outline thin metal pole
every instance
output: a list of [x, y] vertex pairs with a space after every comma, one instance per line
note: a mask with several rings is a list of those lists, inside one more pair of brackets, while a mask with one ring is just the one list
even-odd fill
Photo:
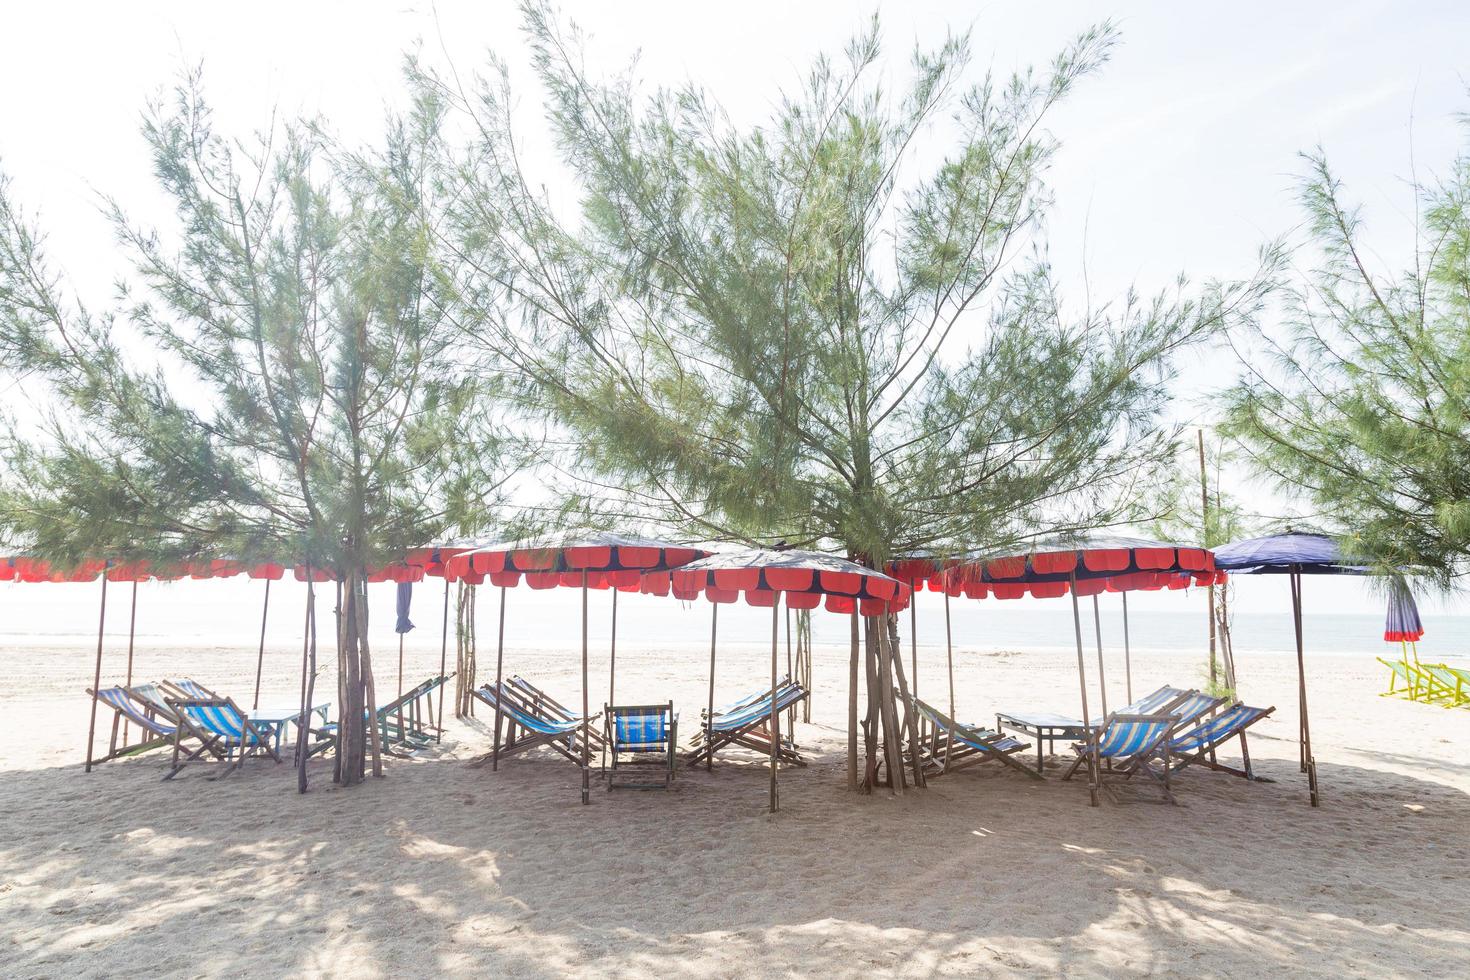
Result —
[[1098, 765], [1096, 754], [1098, 738], [1091, 728], [1087, 697], [1082, 632], [1080, 620], [1080, 609], [1076, 592], [1075, 571], [1071, 576], [1071, 585], [1070, 590], [1073, 608], [1083, 725], [1091, 746], [1088, 757], [1089, 769], [1089, 788], [1092, 806], [1098, 805], [1097, 769]]
[[582, 576], [582, 723], [581, 743], [582, 787], [581, 793], [583, 806], [590, 804], [589, 735], [590, 730], [589, 715], [588, 667], [588, 572], [583, 569]]
[[447, 668], [447, 638], [448, 616], [450, 593], [450, 584], [446, 568], [444, 578], [444, 592], [441, 643], [441, 669], [438, 696], [437, 719], [436, 725], [437, 731], [436, 740], [442, 742], [444, 690], [447, 685], [447, 680], [445, 672]]
[[[133, 665], [138, 580], [135, 576], [132, 583], [129, 628], [128, 651], [125, 686], [131, 688]], [[123, 724], [123, 744], [127, 745], [129, 730], [127, 720], [125, 716]]]
[[1108, 711], [1106, 695], [1105, 668], [1100, 626], [1100, 615], [1098, 594], [1092, 595], [1094, 610], [1095, 632], [1098, 662], [1101, 706], [1103, 717], [1107, 717]]
[[93, 745], [100, 679], [101, 663], [103, 647], [103, 630], [105, 623], [107, 584], [107, 570], [104, 565], [102, 580], [96, 660], [92, 690], [92, 702], [84, 772], [90, 772], [92, 765]]
[[[947, 660], [949, 695], [949, 712], [951, 720], [957, 718], [956, 711], [952, 645], [952, 637], [950, 611], [950, 595], [946, 586], [944, 594]], [[944, 766], [946, 772], [949, 768], [953, 739], [949, 737], [946, 741], [946, 749]]]
[[705, 746], [707, 753], [707, 771], [712, 771], [712, 759], [713, 755], [712, 746], [713, 732], [712, 725], [714, 710], [715, 672], [718, 603], [712, 603], [709, 688], [708, 703], [708, 714], [706, 720], [706, 741]]
[[771, 731], [769, 805], [769, 812], [774, 813], [779, 809], [778, 780], [778, 762], [780, 739], [779, 714], [777, 703], [777, 686], [779, 623], [780, 608], [778, 595], [777, 602], [773, 603], [771, 656], [770, 665], [771, 691], [770, 722]]
[[1299, 677], [1299, 698], [1302, 769], [1308, 774], [1310, 801], [1313, 807], [1321, 805], [1315, 762], [1311, 749], [1307, 695], [1304, 666], [1304, 651], [1302, 617], [1302, 583], [1299, 569], [1293, 568], [1290, 574], [1292, 587], [1293, 607]]
[[502, 681], [504, 628], [505, 622], [506, 586], [501, 586], [498, 625], [495, 692], [495, 713], [492, 755], [492, 771], [498, 770], [498, 755], [501, 742], [501, 730], [502, 722], [501, 701], [503, 696]]
[[1131, 684], [1131, 654], [1127, 592], [1122, 592], [1123, 628], [1125, 651], [1125, 664], [1126, 692], [1129, 704], [1133, 703], [1133, 698]]
[[615, 676], [616, 654], [618, 591], [614, 586], [612, 593], [611, 633], [609, 679], [609, 692], [608, 705], [610, 706], [616, 703], [614, 695], [615, 691]]
[[263, 659], [270, 593], [271, 581], [268, 577], [265, 581], [265, 587], [257, 665], [257, 673], [253, 695], [252, 710], [259, 708], [259, 696], [262, 679]]

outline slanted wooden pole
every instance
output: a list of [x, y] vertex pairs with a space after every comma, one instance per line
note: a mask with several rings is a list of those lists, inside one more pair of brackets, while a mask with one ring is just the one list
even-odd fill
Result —
[[92, 692], [91, 712], [86, 750], [85, 772], [90, 772], [92, 767], [93, 745], [98, 699], [97, 691], [100, 686], [100, 676], [103, 645], [103, 631], [105, 623], [107, 586], [107, 570], [104, 565], [102, 579], [96, 659]]
[[582, 780], [581, 796], [583, 805], [590, 805], [590, 780], [589, 735], [590, 731], [589, 710], [588, 665], [588, 573], [584, 568], [582, 575], [582, 706], [581, 756]]
[[502, 678], [506, 595], [507, 587], [501, 585], [498, 624], [495, 693], [495, 711], [492, 756], [492, 771], [498, 770], [498, 755], [501, 743], [502, 718], [501, 701], [503, 697]]
[[[132, 583], [130, 611], [128, 649], [125, 682], [126, 687], [131, 688], [133, 669], [137, 593], [138, 589], [138, 580], [135, 575]], [[123, 745], [128, 744], [128, 735], [129, 729], [127, 721], [124, 717], [123, 726]]]
[[712, 602], [709, 688], [708, 697], [708, 713], [706, 723], [706, 733], [707, 771], [712, 771], [712, 764], [713, 752], [711, 748], [713, 737], [712, 723], [714, 711], [715, 674], [716, 652], [717, 622], [719, 604]]
[[1100, 626], [1100, 612], [1098, 594], [1092, 595], [1094, 610], [1095, 632], [1099, 673], [1101, 711], [1104, 719], [1108, 713], [1106, 693], [1105, 668]]
[[1092, 806], [1098, 806], [1098, 760], [1097, 756], [1098, 736], [1091, 729], [1085, 677], [1085, 663], [1079, 605], [1076, 592], [1076, 577], [1074, 572], [1071, 576], [1071, 584], [1070, 591], [1072, 599], [1082, 713], [1082, 720], [1090, 746], [1088, 755], [1089, 777], [1089, 789]]
[[450, 599], [450, 582], [445, 568], [441, 642], [441, 681], [438, 692], [437, 720], [436, 725], [437, 730], [436, 741], [442, 741], [443, 727], [443, 709], [445, 689], [447, 685], [446, 671], [447, 667], [447, 649], [448, 615]]
[[771, 739], [770, 758], [769, 812], [774, 813], [779, 809], [778, 782], [778, 771], [780, 740], [779, 711], [777, 704], [777, 684], [780, 605], [778, 593], [772, 607], [772, 634], [770, 668], [771, 694], [770, 713], [770, 735]]
[[1127, 591], [1122, 592], [1123, 631], [1125, 651], [1125, 667], [1126, 693], [1129, 705], [1133, 703], [1133, 698], [1131, 684], [1131, 655]]
[[266, 577], [261, 624], [260, 637], [257, 662], [257, 671], [253, 696], [252, 709], [258, 709], [263, 667], [263, 656], [268, 614], [271, 580]]
[[1305, 680], [1302, 614], [1302, 586], [1300, 569], [1294, 566], [1290, 573], [1299, 680], [1300, 743], [1301, 747], [1302, 771], [1308, 774], [1310, 802], [1313, 807], [1321, 805], [1315, 761], [1311, 748], [1306, 684]]

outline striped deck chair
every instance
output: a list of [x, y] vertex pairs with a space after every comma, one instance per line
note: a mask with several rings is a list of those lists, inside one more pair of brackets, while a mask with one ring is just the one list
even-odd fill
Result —
[[1392, 661], [1377, 656], [1378, 661], [1390, 670], [1388, 690], [1379, 695], [1386, 697], [1393, 696], [1415, 701], [1424, 701], [1431, 700], [1430, 692], [1435, 685], [1434, 680], [1415, 664], [1411, 664], [1404, 660]]
[[[583, 717], [559, 701], [538, 685], [519, 675], [512, 675], [505, 683], [512, 691], [529, 704], [534, 714], [564, 721], [580, 723]], [[601, 753], [603, 746], [603, 732], [601, 725], [588, 728], [588, 741], [592, 751]], [[515, 742], [517, 733], [512, 722], [507, 733], [507, 739], [502, 748]]]
[[[175, 733], [172, 769], [163, 779], [171, 779], [186, 766], [207, 753], [230, 763], [222, 775], [227, 775], [239, 768], [248, 757], [265, 755], [279, 763], [281, 759], [274, 746], [274, 728], [270, 725], [253, 721], [230, 698], [168, 698], [167, 702], [180, 721]], [[197, 749], [185, 750], [181, 742], [185, 734], [198, 738], [201, 744]]]
[[1436, 687], [1432, 696], [1433, 700], [1448, 708], [1470, 704], [1470, 671], [1453, 669], [1443, 664], [1419, 664], [1418, 666], [1434, 680]]
[[175, 695], [167, 691], [159, 684], [146, 683], [134, 685], [127, 689], [134, 699], [146, 705], [156, 718], [163, 720], [176, 727], [178, 719], [174, 710], [167, 702], [167, 698]]
[[[1171, 768], [1176, 772], [1194, 763], [1252, 780], [1257, 779], [1252, 772], [1245, 731], [1257, 722], [1272, 714], [1276, 708], [1259, 708], [1237, 703], [1214, 717], [1204, 721], [1194, 728], [1172, 737], [1169, 743], [1169, 752], [1174, 761]], [[1214, 758], [1217, 748], [1227, 740], [1239, 736], [1244, 769], [1236, 769], [1220, 763]]]
[[[1110, 713], [1102, 727], [1092, 739], [1071, 746], [1078, 757], [1062, 779], [1070, 779], [1083, 763], [1089, 764], [1090, 776], [1089, 788], [1093, 805], [1097, 804], [1099, 790], [1107, 779], [1129, 779], [1138, 772], [1146, 773], [1158, 783], [1168, 803], [1175, 803], [1170, 784], [1172, 765], [1170, 746], [1177, 720], [1176, 715], [1165, 713], [1147, 715]], [[1159, 755], [1163, 764], [1158, 770], [1149, 766], [1148, 761]]]
[[[134, 698], [125, 687], [115, 686], [99, 690], [96, 695], [98, 701], [114, 711], [108, 752], [105, 756], [92, 760], [94, 764], [168, 745], [173, 738], [176, 726], [158, 718], [149, 705]], [[124, 720], [136, 726], [141, 736], [141, 741], [119, 744], [120, 731]], [[87, 693], [90, 697], [93, 692], [89, 687]]]
[[176, 698], [203, 700], [210, 700], [223, 699], [222, 695], [189, 678], [174, 680], [165, 678], [160, 684], [166, 693]]
[[1042, 775], [1012, 757], [1015, 753], [1031, 748], [1030, 744], [991, 729], [958, 723], [917, 697], [910, 697], [919, 718], [919, 749], [922, 763], [937, 775], [990, 761], [996, 761], [1025, 773], [1032, 778], [1041, 779]]
[[[771, 694], [768, 689], [757, 699], [725, 712], [717, 711], [714, 716], [702, 720], [703, 736], [693, 750], [685, 755], [685, 764], [692, 766], [702, 762], [712, 762], [713, 755], [725, 747], [737, 745], [753, 750], [768, 758], [771, 752], [773, 734], [770, 728]], [[779, 733], [779, 715], [788, 708], [799, 703], [810, 695], [800, 684], [789, 683], [776, 691], [777, 730], [773, 736], [778, 739], [777, 753], [778, 761], [805, 767], [806, 761], [799, 753], [793, 739]]]
[[[748, 708], [756, 702], [764, 700], [769, 704], [770, 687], [763, 687], [734, 701], [718, 706], [714, 709], [717, 716], [730, 714]], [[691, 748], [696, 748], [704, 742], [705, 732], [703, 721], [707, 719], [710, 713], [708, 707], [700, 707], [701, 726], [691, 738]], [[782, 692], [792, 685], [789, 675], [783, 675], [777, 683], [778, 699], [782, 697]]]
[[[669, 788], [674, 778], [678, 718], [671, 701], [663, 704], [623, 706], [605, 705], [603, 715], [605, 723], [603, 773], [609, 791], [616, 787], [644, 789]], [[658, 781], [649, 781], [646, 774], [656, 775]], [[621, 774], [625, 782], [617, 781]]]
[[[486, 684], [472, 692], [474, 697], [509, 719], [524, 734], [512, 745], [502, 745], [499, 750], [499, 756], [506, 757], [543, 745], [548, 746], [580, 768], [582, 763], [580, 737], [583, 721], [552, 717], [539, 710], [507, 684], [502, 684], [498, 692], [492, 684]], [[478, 768], [491, 761], [493, 754], [488, 753], [473, 761], [469, 764]], [[594, 719], [588, 719], [589, 730]]]

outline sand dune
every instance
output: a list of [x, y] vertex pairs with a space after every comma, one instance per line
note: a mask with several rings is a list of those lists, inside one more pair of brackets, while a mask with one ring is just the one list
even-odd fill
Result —
[[[710, 772], [682, 772], [672, 793], [595, 793], [592, 807], [579, 806], [577, 770], [545, 753], [512, 759], [497, 773], [463, 764], [486, 747], [484, 719], [454, 725], [442, 748], [390, 764], [387, 778], [349, 791], [332, 788], [326, 764], [314, 764], [315, 790], [298, 797], [289, 767], [261, 762], [218, 782], [201, 766], [163, 784], [158, 755], [80, 770], [91, 664], [86, 650], [8, 650], [0, 765], [0, 976], [231, 975], [751, 976], [1296, 975], [1470, 975], [1470, 714], [1378, 697], [1382, 668], [1361, 658], [1312, 657], [1313, 728], [1325, 802], [1313, 811], [1295, 764], [1295, 671], [1284, 657], [1242, 660], [1245, 699], [1279, 706], [1251, 743], [1262, 784], [1191, 769], [1177, 780], [1180, 806], [1111, 802], [1092, 810], [1084, 786], [981, 767], [901, 797], [853, 797], [844, 790], [845, 650], [818, 650], [814, 723], [798, 729], [814, 764], [782, 775], [782, 813], [768, 817], [760, 760], [731, 758]], [[1074, 709], [1075, 667], [1065, 656], [966, 651], [958, 659], [960, 715], [980, 721], [998, 708]], [[673, 698], [690, 719], [706, 696], [701, 652], [633, 649], [619, 652], [620, 697]], [[253, 650], [190, 651], [187, 672], [226, 691], [249, 694]], [[569, 697], [577, 694], [573, 653], [512, 650], [506, 662]], [[768, 669], [758, 648], [733, 646], [721, 652], [719, 699], [760, 683]], [[1193, 663], [1153, 655], [1134, 663], [1135, 691], [1195, 680]], [[924, 650], [920, 690], [934, 697], [943, 687], [940, 653]], [[290, 702], [294, 680], [273, 678], [267, 700]], [[1117, 669], [1109, 701], [1125, 701]]]

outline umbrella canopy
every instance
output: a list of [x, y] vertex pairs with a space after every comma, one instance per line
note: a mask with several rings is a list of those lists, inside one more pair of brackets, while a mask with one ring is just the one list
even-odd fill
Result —
[[1367, 569], [1344, 556], [1336, 539], [1327, 535], [1311, 532], [1288, 531], [1283, 533], [1241, 540], [1215, 549], [1216, 568], [1239, 574], [1363, 574]]
[[1385, 641], [1402, 643], [1417, 642], [1424, 636], [1425, 632], [1413, 595], [1406, 585], [1395, 579], [1389, 597], [1384, 635]]
[[928, 558], [906, 558], [890, 564], [889, 573], [919, 589], [926, 583], [931, 591], [943, 591], [953, 597], [1016, 599], [1028, 594], [1037, 598], [1058, 598], [1075, 591], [1078, 597], [1113, 592], [1183, 588], [1191, 584], [1208, 585], [1225, 580], [1211, 551], [1198, 547], [1131, 537], [1089, 534], [1038, 538], [1025, 549], [987, 550], [944, 561]]
[[797, 550], [748, 549], [743, 551], [715, 554], [679, 567], [668, 574], [644, 575], [645, 589], [662, 595], [665, 582], [675, 598], [692, 599], [702, 592], [710, 602], [732, 603], [743, 593], [748, 604], [771, 608], [783, 592], [790, 609], [812, 609], [824, 603], [829, 611], [846, 614], [856, 611], [865, 616], [874, 616], [904, 608], [909, 601], [909, 590], [900, 581], [881, 572], [829, 554]]
[[670, 570], [709, 555], [710, 551], [656, 540], [600, 532], [585, 535], [498, 543], [455, 553], [444, 560], [444, 574], [476, 585], [486, 580], [497, 586], [517, 586], [522, 580], [533, 589], [584, 585], [596, 589], [616, 588], [623, 591], [639, 591], [644, 573]]

